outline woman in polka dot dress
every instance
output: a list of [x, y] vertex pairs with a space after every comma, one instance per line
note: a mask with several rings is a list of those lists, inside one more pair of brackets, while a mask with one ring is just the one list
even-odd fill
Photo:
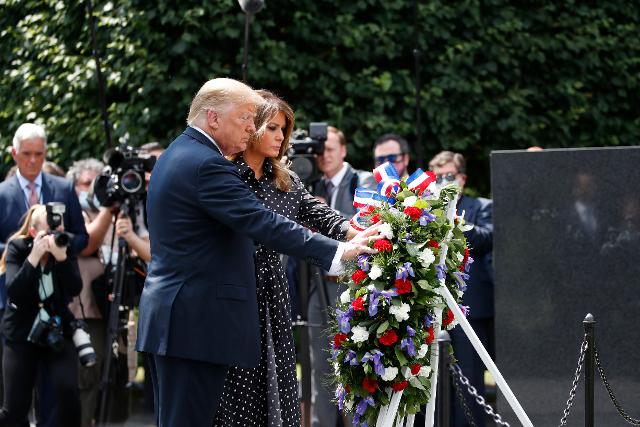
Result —
[[[220, 405], [213, 426], [241, 426], [300, 427], [300, 416], [295, 363], [295, 351], [290, 314], [290, 305], [287, 281], [278, 253], [261, 245], [256, 250], [257, 293], [261, 328], [261, 357], [258, 367], [251, 369], [233, 367], [229, 369]], [[249, 142], [247, 149], [233, 159], [243, 179], [268, 208], [301, 224], [337, 240], [344, 240], [355, 232], [340, 215], [308, 193], [297, 176], [282, 165], [280, 160], [288, 148], [288, 141], [294, 126], [294, 114], [288, 104], [268, 91], [258, 91], [266, 102], [258, 108], [256, 116], [256, 134]]]

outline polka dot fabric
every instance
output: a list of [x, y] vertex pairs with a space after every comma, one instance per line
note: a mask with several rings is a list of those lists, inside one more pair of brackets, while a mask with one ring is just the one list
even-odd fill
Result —
[[[257, 296], [261, 326], [261, 357], [258, 366], [252, 369], [231, 367], [228, 372], [220, 405], [213, 426], [262, 427], [299, 427], [300, 416], [295, 363], [295, 351], [290, 314], [290, 304], [286, 276], [278, 254], [269, 248], [259, 245], [256, 252]], [[338, 240], [345, 240], [348, 223], [336, 212], [310, 195], [296, 176], [292, 174], [293, 184], [290, 192], [281, 192], [273, 185], [271, 163], [265, 162], [264, 175], [257, 181], [252, 171], [240, 157], [236, 162], [240, 174], [246, 183], [267, 208], [318, 232]]]

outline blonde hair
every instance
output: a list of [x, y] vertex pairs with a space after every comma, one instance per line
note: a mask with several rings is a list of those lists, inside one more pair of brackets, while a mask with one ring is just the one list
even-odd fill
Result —
[[[291, 187], [291, 177], [288, 168], [282, 164], [281, 159], [285, 155], [289, 148], [289, 140], [294, 128], [295, 122], [295, 116], [293, 111], [288, 103], [271, 92], [262, 89], [255, 92], [262, 97], [263, 102], [257, 106], [255, 121], [256, 131], [249, 139], [248, 146], [251, 147], [258, 143], [264, 134], [269, 123], [278, 113], [282, 112], [285, 117], [285, 122], [284, 137], [277, 157], [265, 159], [272, 164], [274, 178], [274, 183], [277, 189], [281, 191], [290, 191]], [[234, 159], [243, 154], [239, 153], [231, 157]]]
[[449, 151], [440, 151], [429, 163], [429, 169], [432, 170], [436, 167], [441, 167], [449, 163], [453, 163], [459, 173], [466, 174], [466, 160], [462, 154]]
[[235, 106], [243, 104], [260, 104], [262, 101], [261, 97], [249, 86], [239, 81], [227, 78], [216, 78], [206, 82], [198, 91], [192, 101], [187, 119], [189, 125], [193, 124], [201, 112], [211, 110], [223, 114]]
[[44, 205], [36, 204], [29, 208], [29, 210], [25, 213], [23, 222], [19, 230], [8, 239], [7, 244], [0, 260], [0, 273], [6, 272], [6, 261], [9, 244], [9, 242], [16, 239], [29, 237], [29, 231], [31, 227], [36, 227], [42, 224], [43, 220], [42, 221], [43, 216], [46, 216], [46, 209]]

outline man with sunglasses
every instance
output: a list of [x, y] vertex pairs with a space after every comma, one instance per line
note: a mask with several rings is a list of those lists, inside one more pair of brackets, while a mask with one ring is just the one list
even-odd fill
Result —
[[[474, 198], [463, 195], [458, 202], [457, 211], [458, 215], [464, 214], [465, 223], [475, 226], [465, 233], [470, 249], [470, 255], [474, 260], [468, 272], [467, 289], [463, 298], [463, 304], [471, 308], [467, 319], [489, 352], [493, 354], [494, 287], [492, 263], [492, 242], [493, 234], [492, 211], [492, 201], [484, 198]], [[455, 328], [451, 334], [455, 357], [462, 370], [480, 395], [484, 395], [484, 365], [481, 360], [460, 328]], [[436, 183], [443, 186], [455, 182], [462, 190], [467, 180], [465, 159], [461, 154], [443, 150], [429, 162], [429, 169], [437, 175]], [[450, 399], [454, 405], [454, 411], [451, 426], [460, 427], [467, 425], [465, 415], [455, 396]], [[485, 426], [484, 413], [476, 404], [473, 408], [474, 419], [479, 427]]]
[[408, 176], [408, 167], [410, 159], [409, 146], [406, 140], [397, 134], [389, 133], [378, 138], [374, 144], [374, 158], [376, 167], [386, 162], [388, 162], [392, 164], [401, 178]]

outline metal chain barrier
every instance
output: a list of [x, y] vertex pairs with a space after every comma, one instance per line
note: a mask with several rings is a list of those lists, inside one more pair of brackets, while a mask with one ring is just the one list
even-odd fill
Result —
[[585, 334], [581, 345], [578, 363], [572, 385], [566, 405], [565, 409], [563, 411], [563, 416], [560, 422], [560, 427], [565, 426], [574, 400], [582, 369], [584, 362], [586, 352], [588, 345], [587, 339], [587, 335]]
[[596, 365], [600, 376], [603, 382], [608, 393], [610, 398], [619, 414], [630, 424], [635, 425], [640, 425], [640, 419], [633, 418], [627, 414], [627, 413], [622, 407], [615, 396], [611, 387], [606, 377], [603, 369], [598, 355], [597, 346], [594, 345], [594, 352]]
[[460, 367], [456, 364], [451, 364], [449, 368], [456, 381], [458, 381], [463, 385], [467, 387], [467, 391], [469, 395], [473, 397], [478, 404], [482, 407], [487, 415], [491, 416], [496, 424], [508, 427], [511, 427], [507, 422], [503, 421], [501, 416], [493, 410], [493, 409], [490, 405], [486, 403], [484, 397], [479, 395], [475, 387], [471, 385], [467, 377], [464, 376]]
[[452, 383], [455, 389], [456, 395], [463, 409], [465, 416], [470, 427], [477, 427], [471, 411], [462, 390], [462, 385], [460, 379], [456, 375], [454, 370], [450, 365], [449, 367], [450, 373], [453, 379]]

